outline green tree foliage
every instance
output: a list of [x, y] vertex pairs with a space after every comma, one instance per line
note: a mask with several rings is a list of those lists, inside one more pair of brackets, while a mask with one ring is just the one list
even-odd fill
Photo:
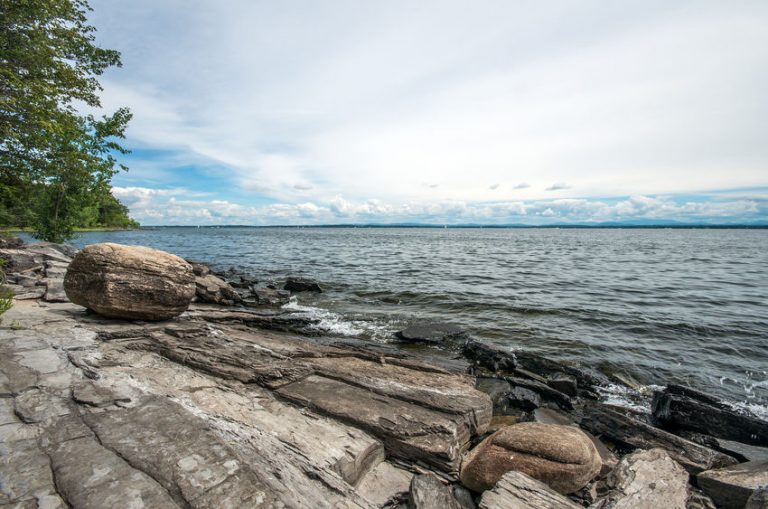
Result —
[[[87, 23], [87, 14], [90, 8], [86, 0], [0, 0], [0, 225], [33, 226], [38, 237], [56, 242], [68, 239], [83, 216], [83, 209], [97, 205], [108, 195], [111, 178], [124, 166], [118, 165], [115, 156], [128, 153], [116, 140], [122, 139], [131, 114], [125, 107], [100, 118], [82, 112], [101, 108], [99, 94], [101, 87], [97, 79], [107, 68], [121, 65], [119, 52], [97, 47], [94, 43], [94, 28]], [[128, 221], [127, 215], [119, 221]]]

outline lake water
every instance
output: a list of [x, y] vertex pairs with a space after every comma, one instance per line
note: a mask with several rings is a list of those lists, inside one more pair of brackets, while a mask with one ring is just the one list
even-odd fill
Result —
[[199, 228], [164, 228], [122, 232], [86, 232], [73, 242], [76, 246], [105, 241], [154, 247], [223, 268], [232, 266], [263, 280], [277, 280], [287, 275], [302, 275], [318, 279], [328, 291], [319, 295], [303, 294], [287, 307], [319, 318], [326, 334], [359, 336], [374, 341], [390, 341], [393, 333], [415, 319], [444, 320], [464, 325], [477, 337], [516, 348], [530, 349], [569, 363], [593, 366], [605, 372], [627, 374], [646, 386], [677, 382], [700, 388], [768, 417], [768, 230], [606, 229], [537, 229]]

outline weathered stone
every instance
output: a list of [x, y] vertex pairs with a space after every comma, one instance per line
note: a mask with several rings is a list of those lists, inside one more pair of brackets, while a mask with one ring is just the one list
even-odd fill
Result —
[[663, 392], [657, 393], [654, 397], [652, 405], [654, 417], [666, 426], [677, 427], [691, 430], [721, 438], [758, 446], [768, 446], [768, 421], [734, 411], [710, 396], [691, 389], [680, 386], [670, 386]]
[[596, 476], [601, 468], [600, 457], [591, 440], [583, 433], [575, 427], [527, 422], [503, 428], [484, 440], [465, 457], [461, 469], [461, 480], [464, 485], [476, 491], [491, 489], [505, 473], [511, 470], [521, 471], [542, 482], [561, 493], [570, 493], [579, 489]]
[[197, 299], [202, 302], [206, 302], [229, 306], [241, 300], [240, 295], [225, 281], [212, 274], [208, 274], [207, 276], [195, 276], [196, 293]]
[[97, 384], [91, 381], [87, 381], [80, 384], [75, 385], [72, 390], [72, 398], [78, 403], [94, 407], [104, 407], [119, 403], [126, 403], [132, 401], [128, 395], [120, 393], [106, 386]]
[[[36, 440], [27, 439], [15, 441], [11, 443], [0, 443], [0, 507], [31, 507], [36, 509], [40, 507], [62, 509], [66, 507], [57, 494], [47, 455], [38, 446]], [[27, 500], [33, 500], [33, 505], [27, 505]]]
[[162, 398], [148, 397], [138, 406], [134, 408], [87, 414], [85, 420], [95, 433], [103, 446], [115, 452], [133, 466], [156, 480], [171, 496], [180, 505], [188, 504], [196, 506], [196, 501], [218, 487], [226, 488], [216, 499], [217, 507], [269, 507], [276, 499], [274, 493], [257, 478], [253, 471], [242, 463], [233, 451], [200, 420], [177, 404]]
[[479, 377], [476, 382], [476, 388], [481, 391], [489, 395], [493, 403], [493, 411], [495, 415], [502, 415], [506, 414], [509, 404], [508, 395], [512, 389], [511, 384], [504, 380], [495, 378]]
[[521, 472], [515, 471], [509, 471], [500, 479], [493, 489], [484, 492], [479, 505], [479, 509], [580, 509], [581, 507], [543, 483]]
[[431, 474], [413, 476], [410, 487], [409, 509], [461, 509], [458, 503], [453, 496], [452, 490], [441, 482], [437, 477]]
[[768, 486], [768, 461], [757, 461], [744, 463], [699, 473], [696, 478], [698, 486], [708, 495], [712, 498], [717, 505], [726, 509], [735, 509], [744, 507], [749, 499], [759, 488]]
[[23, 272], [38, 267], [42, 267], [45, 258], [40, 254], [29, 251], [25, 249], [0, 249], [0, 257], [5, 261], [4, 270], [10, 273], [13, 272]]
[[419, 323], [411, 325], [405, 329], [396, 333], [397, 338], [404, 341], [415, 342], [440, 343], [448, 341], [462, 340], [468, 338], [468, 333], [460, 327], [452, 324], [444, 323]]
[[69, 267], [64, 282], [67, 295], [72, 302], [86, 307], [104, 316], [120, 318], [147, 320], [163, 320], [171, 318], [186, 310], [195, 292], [194, 276], [191, 266], [179, 257], [160, 251], [142, 247], [132, 247], [109, 243], [89, 245], [76, 255]]
[[50, 302], [66, 302], [69, 300], [65, 292], [63, 284], [63, 279], [52, 279], [50, 278], [46, 280], [45, 293], [43, 296], [43, 300]]
[[570, 397], [543, 383], [533, 380], [517, 377], [507, 377], [506, 380], [510, 382], [513, 387], [519, 387], [533, 391], [540, 395], [543, 399], [554, 402], [561, 408], [567, 410], [571, 410], [573, 407]]
[[597, 436], [606, 437], [615, 443], [630, 448], [648, 449], [657, 447], [666, 450], [674, 460], [681, 464], [691, 473], [695, 473], [736, 463], [736, 459], [652, 426], [623, 414], [607, 405], [597, 404], [590, 404], [581, 409], [582, 416], [580, 426]]
[[561, 411], [554, 409], [543, 407], [534, 410], [533, 415], [535, 421], [545, 424], [571, 425], [575, 425], [573, 418], [569, 415]]
[[382, 507], [395, 500], [405, 498], [410, 489], [411, 480], [414, 476], [412, 473], [394, 466], [390, 462], [384, 461], [379, 464], [365, 476], [357, 486], [356, 490], [367, 500], [377, 507]]
[[70, 506], [85, 509], [98, 509], [106, 507], [144, 507], [176, 509], [180, 507], [163, 487], [146, 474], [133, 468], [117, 455], [101, 446], [93, 437], [82, 437], [52, 445], [50, 452], [51, 467], [55, 475], [58, 488]]
[[280, 306], [290, 302], [290, 292], [275, 289], [258, 287], [255, 287], [250, 290], [249, 294], [252, 302], [246, 302], [259, 306]]
[[204, 263], [187, 260], [187, 261], [192, 267], [193, 273], [198, 277], [204, 277], [210, 274], [211, 272], [210, 268]]
[[60, 416], [69, 414], [71, 411], [66, 401], [59, 397], [38, 389], [30, 389], [17, 396], [14, 401], [15, 405], [15, 413], [26, 423], [38, 423], [50, 421]]
[[590, 509], [644, 509], [649, 508], [686, 509], [689, 496], [688, 473], [662, 449], [649, 449], [651, 450], [638, 451], [624, 457], [607, 478], [600, 490], [607, 494], [590, 507]]
[[323, 291], [319, 283], [313, 280], [307, 278], [291, 277], [286, 280], [283, 289], [293, 292], [321, 292]]
[[762, 487], [754, 492], [750, 497], [747, 502], [744, 509], [768, 509], [768, 487]]
[[459, 484], [454, 484], [452, 489], [454, 498], [457, 502], [461, 509], [477, 509], [477, 505], [471, 492], [471, 491], [464, 487]]

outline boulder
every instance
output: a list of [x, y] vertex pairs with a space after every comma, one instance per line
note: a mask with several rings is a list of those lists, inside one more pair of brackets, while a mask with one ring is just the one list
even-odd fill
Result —
[[670, 385], [662, 392], [655, 394], [652, 404], [653, 416], [666, 427], [687, 429], [725, 439], [763, 447], [768, 446], [768, 422], [753, 416], [738, 412], [708, 395], [686, 387], [675, 385]]
[[433, 474], [415, 475], [411, 480], [410, 489], [410, 494], [408, 506], [409, 509], [462, 509], [454, 497], [451, 488], [445, 485]]
[[191, 266], [179, 257], [165, 252], [144, 247], [135, 247], [109, 243], [102, 243], [88, 246], [76, 254], [67, 271], [64, 281], [64, 288], [68, 297], [72, 302], [88, 308], [104, 316], [118, 318], [146, 320], [163, 320], [173, 318], [186, 310], [195, 294], [195, 279]]
[[753, 461], [718, 469], [702, 472], [697, 475], [697, 484], [705, 493], [711, 497], [718, 506], [727, 509], [744, 507], [752, 495], [762, 487], [768, 486], [768, 461]]
[[598, 452], [590, 439], [576, 427], [528, 422], [502, 428], [482, 442], [466, 456], [462, 464], [460, 475], [461, 481], [466, 487], [480, 492], [492, 488], [506, 472], [513, 470], [520, 471], [546, 484], [556, 491], [565, 494], [576, 491], [584, 486], [600, 472], [602, 463]]
[[553, 490], [545, 484], [521, 472], [509, 471], [502, 477], [493, 489], [485, 492], [480, 501], [479, 509], [581, 509], [579, 505]]
[[642, 509], [649, 508], [686, 509], [689, 497], [688, 474], [685, 469], [672, 459], [666, 451], [657, 448], [633, 453], [624, 457], [602, 484], [598, 491], [607, 494], [591, 506], [590, 509]]
[[291, 277], [286, 280], [283, 289], [293, 292], [315, 292], [319, 293], [323, 291], [318, 282], [307, 278]]
[[241, 300], [240, 295], [225, 281], [210, 273], [204, 276], [195, 276], [196, 294], [198, 301], [228, 306], [232, 305]]
[[460, 327], [452, 324], [444, 323], [419, 323], [411, 325], [405, 329], [396, 333], [397, 338], [404, 341], [416, 342], [439, 343], [451, 340], [461, 340], [468, 337], [467, 332]]

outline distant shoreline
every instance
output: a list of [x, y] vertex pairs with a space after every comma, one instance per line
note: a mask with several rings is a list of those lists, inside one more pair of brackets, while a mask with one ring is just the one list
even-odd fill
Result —
[[[304, 229], [314, 228], [333, 229], [384, 229], [388, 228], [427, 229], [744, 229], [757, 230], [768, 229], [768, 224], [702, 225], [693, 224], [675, 225], [660, 224], [638, 225], [603, 224], [597, 225], [573, 224], [539, 225], [481, 225], [467, 224], [451, 225], [429, 224], [332, 224], [330, 225], [198, 225], [166, 225], [142, 226], [135, 230], [147, 230], [173, 228], [202, 229], [218, 229], [225, 228], [229, 229], [242, 228], [275, 229], [281, 228]], [[109, 231], [112, 229], [104, 229], [101, 231]], [[117, 231], [123, 230], [113, 229]]]

